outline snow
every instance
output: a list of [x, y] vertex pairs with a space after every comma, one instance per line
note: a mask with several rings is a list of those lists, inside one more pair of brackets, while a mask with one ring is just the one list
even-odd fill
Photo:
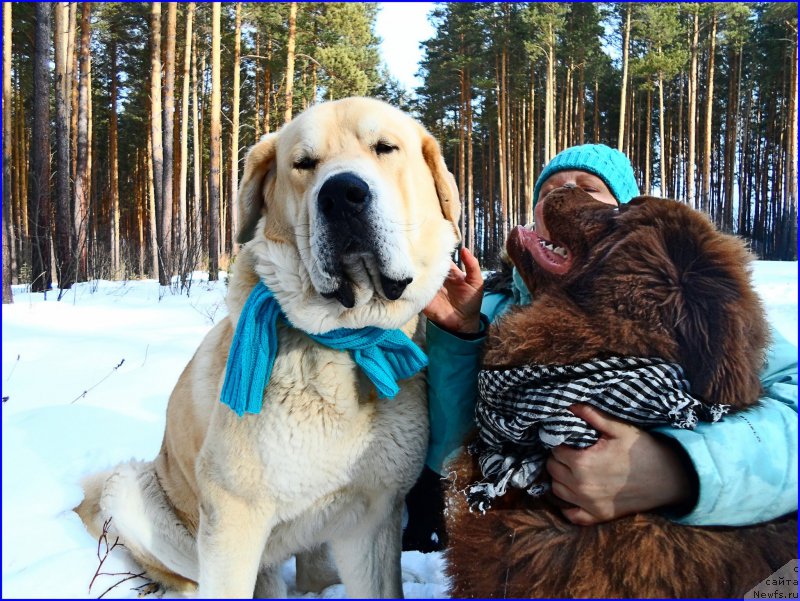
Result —
[[[94, 282], [77, 285], [58, 303], [57, 292], [28, 293], [23, 286], [14, 286], [14, 304], [2, 306], [2, 596], [21, 598], [95, 598], [125, 576], [100, 576], [89, 592], [87, 588], [98, 567], [98, 543], [86, 531], [72, 508], [82, 500], [80, 477], [131, 458], [150, 459], [158, 453], [162, 437], [167, 399], [180, 373], [211, 326], [226, 315], [224, 282], [209, 283], [205, 274], [197, 273], [189, 295], [167, 292], [154, 281]], [[788, 339], [797, 346], [797, 262], [757, 262], [754, 267], [755, 284], [765, 303], [771, 322]], [[437, 553], [404, 552], [402, 559], [405, 596], [415, 598], [443, 598], [446, 594], [442, 555]], [[343, 586], [332, 586], [318, 595], [302, 594], [294, 589], [294, 562], [289, 560], [282, 569], [292, 597], [344, 598]], [[112, 550], [102, 571], [123, 574], [139, 571], [122, 548]], [[108, 591], [107, 598], [134, 598], [140, 593], [133, 588], [145, 582], [134, 578]]]

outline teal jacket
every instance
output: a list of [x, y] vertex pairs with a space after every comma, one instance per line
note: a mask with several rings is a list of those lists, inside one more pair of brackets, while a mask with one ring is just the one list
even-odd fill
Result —
[[[682, 430], [666, 427], [656, 429], [660, 434], [674, 439], [686, 452], [695, 470], [699, 486], [697, 502], [686, 514], [667, 516], [676, 522], [694, 525], [744, 525], [762, 522], [797, 510], [798, 444], [797, 348], [773, 329], [773, 342], [761, 380], [765, 393], [758, 405], [730, 416], [715, 424], [700, 423], [694, 430]], [[431, 439], [426, 464], [443, 475], [445, 461], [460, 447], [465, 436], [474, 426], [474, 407], [477, 394], [477, 378], [484, 339], [465, 340], [449, 333], [428, 322], [427, 341]], [[483, 314], [490, 322], [516, 302], [530, 302], [515, 289], [516, 298], [496, 293], [485, 293], [482, 308]]]

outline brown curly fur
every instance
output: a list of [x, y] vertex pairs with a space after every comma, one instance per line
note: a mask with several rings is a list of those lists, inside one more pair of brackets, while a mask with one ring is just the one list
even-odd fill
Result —
[[[575, 255], [572, 269], [560, 278], [542, 271], [513, 234], [506, 248], [535, 299], [530, 306], [515, 308], [489, 329], [484, 365], [498, 368], [534, 363], [568, 364], [611, 355], [659, 356], [682, 364], [695, 394], [710, 403], [725, 403], [739, 409], [756, 403], [761, 391], [759, 375], [768, 341], [768, 328], [759, 298], [753, 290], [747, 269], [751, 257], [740, 240], [716, 231], [706, 216], [678, 202], [640, 196], [618, 210], [597, 202], [580, 190], [562, 189], [544, 199], [541, 211], [552, 241], [567, 248]], [[506, 494], [483, 516], [471, 513], [461, 490], [482, 477], [475, 459], [465, 452], [452, 464], [453, 482], [448, 493], [446, 509], [450, 547], [445, 553], [453, 597], [738, 597], [797, 555], [797, 526], [795, 514], [758, 526], [735, 528], [699, 528], [678, 525], [658, 515], [641, 514], [590, 527], [577, 526], [564, 519], [550, 500], [534, 500], [518, 490]]]

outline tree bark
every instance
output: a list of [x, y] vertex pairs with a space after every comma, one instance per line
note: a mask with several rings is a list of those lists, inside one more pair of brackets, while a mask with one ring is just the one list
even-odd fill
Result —
[[148, 144], [146, 161], [147, 165], [148, 205], [148, 217], [150, 236], [151, 263], [150, 266], [151, 277], [159, 278], [159, 267], [158, 230], [158, 221], [156, 207], [156, 198], [157, 180], [154, 171], [155, 162], [153, 159], [153, 133], [154, 129], [152, 126], [153, 114], [150, 115], [151, 125], [148, 135]]
[[180, 153], [179, 198], [178, 209], [179, 215], [177, 249], [181, 277], [189, 269], [187, 251], [187, 201], [188, 147], [189, 98], [190, 88], [190, 68], [194, 63], [192, 52], [193, 18], [196, 7], [195, 2], [189, 2], [186, 13], [186, 31], [185, 35], [182, 95]]
[[238, 253], [239, 245], [236, 241], [238, 229], [238, 206], [237, 202], [238, 192], [239, 146], [239, 118], [240, 96], [240, 65], [241, 43], [241, 2], [237, 2], [235, 6], [235, 26], [234, 59], [233, 90], [231, 146], [230, 194], [228, 199], [232, 254]]
[[84, 2], [82, 7], [79, 69], [80, 73], [79, 81], [78, 102], [76, 165], [75, 187], [73, 211], [74, 233], [73, 249], [75, 253], [76, 273], [76, 282], [87, 279], [88, 223], [88, 211], [90, 199], [90, 180], [91, 176], [89, 158], [90, 151], [89, 112], [90, 99], [89, 86], [90, 52], [90, 17], [91, 3]]
[[121, 277], [121, 269], [120, 218], [118, 171], [118, 128], [117, 105], [117, 44], [116, 37], [112, 34], [110, 51], [111, 69], [110, 101], [111, 107], [111, 113], [109, 129], [110, 191], [111, 233], [112, 267], [113, 279]]
[[33, 122], [31, 143], [30, 176], [30, 210], [32, 246], [32, 256], [31, 291], [45, 291], [50, 289], [52, 278], [50, 261], [51, 257], [50, 242], [50, 195], [49, 191], [50, 169], [50, 139], [49, 134], [50, 122], [49, 99], [50, 94], [49, 73], [49, 46], [51, 33], [50, 12], [51, 5], [37, 2], [35, 10], [35, 36], [33, 78]]
[[631, 24], [631, 18], [632, 4], [626, 4], [626, 11], [625, 24], [623, 30], [622, 52], [623, 56], [623, 63], [622, 80], [620, 102], [620, 116], [618, 134], [618, 150], [622, 151], [624, 146], [627, 90], [628, 68], [628, 64]]
[[[76, 178], [77, 164], [77, 127], [78, 105], [79, 71], [78, 60], [80, 52], [79, 44], [76, 43], [77, 31], [77, 2], [70, 2], [69, 20], [70, 24], [69, 29], [68, 51], [70, 88], [71, 97], [70, 106], [70, 112], [71, 118], [70, 122], [71, 150], [71, 176], [74, 187], [74, 182]], [[73, 253], [75, 252], [73, 239]], [[74, 230], [71, 235], [75, 236]]]
[[11, 45], [12, 32], [11, 28], [12, 6], [11, 2], [3, 2], [3, 98], [2, 103], [3, 117], [3, 198], [2, 227], [3, 242], [2, 281], [2, 300], [3, 304], [13, 303], [13, 299], [11, 287], [12, 275], [16, 269], [12, 269], [12, 258], [14, 251], [13, 237], [11, 231], [13, 221], [10, 214], [12, 205], [11, 188], [12, 183], [11, 172], [12, 159], [11, 126]]
[[500, 200], [500, 218], [501, 224], [500, 233], [505, 240], [506, 235], [508, 200], [508, 195], [506, 175], [506, 161], [504, 133], [505, 133], [504, 118], [505, 89], [504, 74], [502, 57], [498, 56], [496, 59], [496, 90], [498, 102], [497, 113], [497, 143], [499, 182]]
[[284, 123], [288, 123], [292, 118], [293, 89], [294, 79], [295, 46], [296, 42], [296, 26], [297, 2], [290, 2], [289, 29], [287, 47], [287, 60], [285, 90], [285, 100], [286, 104], [284, 116]]
[[697, 208], [695, 193], [695, 142], [696, 130], [695, 126], [697, 113], [697, 87], [699, 24], [699, 6], [694, 6], [693, 25], [691, 33], [690, 54], [689, 90], [687, 124], [688, 130], [686, 183], [687, 201], [693, 208]]
[[270, 113], [272, 104], [271, 101], [271, 68], [270, 63], [272, 55], [272, 37], [270, 36], [267, 42], [267, 59], [264, 77], [264, 115], [263, 124], [264, 134], [270, 133]]
[[475, 226], [476, 228], [473, 182], [473, 128], [471, 74], [469, 69], [467, 69], [467, 179], [466, 202], [469, 209], [468, 228], [468, 234], [467, 243], [470, 250], [475, 250]]
[[645, 147], [644, 154], [644, 194], [650, 194], [651, 184], [651, 156], [650, 152], [651, 148], [651, 138], [652, 92], [648, 87], [646, 105], [647, 107], [645, 116], [646, 120], [646, 132], [644, 138], [644, 143]]
[[210, 152], [209, 187], [209, 199], [210, 217], [208, 241], [209, 245], [209, 280], [214, 281], [218, 280], [219, 265], [220, 195], [220, 165], [221, 143], [221, 102], [220, 79], [220, 3], [212, 3], [212, 33], [211, 70], [212, 74], [211, 93]]
[[174, 191], [173, 187], [174, 167], [174, 99], [176, 28], [177, 2], [167, 2], [167, 8], [166, 29], [165, 36], [166, 41], [164, 53], [164, 75], [162, 93], [163, 160], [162, 181], [162, 203], [159, 209], [159, 215], [161, 226], [161, 259], [165, 271], [162, 285], [169, 284], [174, 270], [173, 243], [173, 215]]
[[666, 137], [664, 115], [665, 111], [664, 102], [664, 82], [663, 73], [659, 71], [658, 78], [659, 106], [659, 195], [666, 198], [666, 165], [667, 161], [666, 146]]
[[593, 141], [596, 145], [600, 143], [600, 122], [599, 99], [599, 81], [595, 79], [593, 105]]
[[262, 59], [260, 57], [260, 31], [256, 31], [255, 38], [255, 50], [254, 69], [255, 73], [254, 80], [254, 142], [257, 143], [260, 138], [260, 129], [261, 125], [260, 114], [260, 96], [261, 92], [260, 88], [261, 66]]
[[70, 207], [70, 108], [69, 97], [72, 88], [68, 69], [72, 57], [67, 53], [69, 25], [69, 4], [64, 2], [59, 2], [54, 5], [55, 15], [55, 30], [54, 35], [55, 61], [56, 135], [55, 228], [55, 249], [56, 263], [55, 268], [59, 286], [62, 290], [70, 287], [74, 280], [74, 269], [71, 244]]
[[704, 211], [711, 212], [711, 176], [712, 124], [714, 89], [714, 78], [716, 39], [718, 17], [716, 9], [712, 8], [712, 17], [709, 35], [709, 56], [708, 60], [707, 93], [705, 117], [704, 152], [703, 165], [701, 206]]
[[576, 142], [579, 145], [583, 145], [585, 141], [585, 98], [586, 94], [585, 75], [585, 57], [578, 67], [578, 77], [577, 100], [578, 104], [577, 109], [577, 118], [576, 131], [577, 135]]
[[153, 191], [156, 210], [156, 231], [157, 245], [155, 249], [158, 259], [158, 278], [161, 285], [169, 284], [166, 265], [164, 222], [161, 218], [164, 199], [164, 161], [161, 96], [162, 92], [161, 79], [161, 4], [153, 1], [151, 11], [151, 79], [150, 83], [151, 117], [150, 123], [151, 135], [151, 147], [150, 158], [152, 162]]
[[197, 50], [196, 36], [193, 36], [192, 67], [192, 111], [193, 133], [193, 182], [194, 192], [192, 202], [192, 231], [191, 252], [193, 257], [199, 258], [202, 244], [201, 203], [202, 198], [201, 179], [202, 165], [201, 146], [202, 130], [200, 129], [198, 109]]

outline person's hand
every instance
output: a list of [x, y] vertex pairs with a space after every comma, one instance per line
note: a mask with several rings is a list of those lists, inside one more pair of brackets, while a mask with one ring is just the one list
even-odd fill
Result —
[[601, 438], [592, 447], [577, 449], [562, 445], [555, 447], [547, 463], [547, 469], [552, 478], [552, 490], [556, 497], [574, 506], [560, 509], [567, 519], [578, 525], [596, 524], [627, 515], [691, 501], [693, 495], [691, 478], [674, 449], [669, 444], [645, 431], [616, 419], [588, 405], [572, 405], [570, 410], [601, 433]]
[[483, 293], [483, 278], [478, 260], [465, 246], [460, 255], [466, 271], [463, 271], [453, 262], [443, 285], [434, 298], [423, 311], [426, 317], [441, 327], [452, 332], [465, 333], [477, 333], [480, 329], [480, 311]]

